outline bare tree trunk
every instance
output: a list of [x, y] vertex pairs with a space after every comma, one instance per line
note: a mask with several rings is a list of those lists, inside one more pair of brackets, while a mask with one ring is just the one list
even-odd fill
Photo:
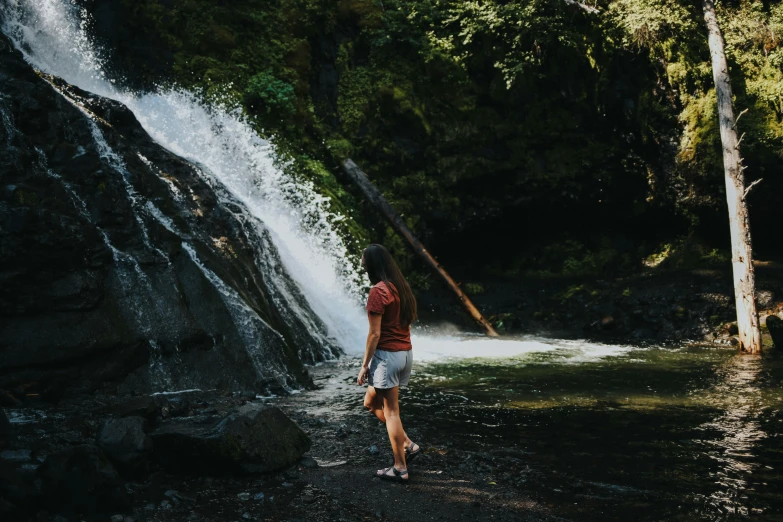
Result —
[[346, 159], [343, 165], [345, 171], [364, 194], [367, 199], [386, 217], [394, 229], [405, 238], [417, 254], [440, 275], [449, 287], [456, 295], [463, 306], [473, 319], [477, 321], [484, 329], [488, 336], [498, 336], [497, 332], [483, 316], [461, 289], [445, 270], [424, 247], [411, 232], [402, 219], [359, 167], [350, 159]]
[[732, 103], [732, 94], [722, 35], [717, 19], [713, 0], [703, 0], [704, 16], [708, 31], [708, 41], [711, 55], [714, 81], [716, 87], [720, 133], [722, 143], [727, 202], [729, 211], [735, 296], [740, 350], [754, 354], [761, 354], [761, 346], [758, 314], [755, 303], [755, 281], [748, 213], [745, 198], [750, 187], [746, 189], [743, 168], [741, 162], [735, 116]]

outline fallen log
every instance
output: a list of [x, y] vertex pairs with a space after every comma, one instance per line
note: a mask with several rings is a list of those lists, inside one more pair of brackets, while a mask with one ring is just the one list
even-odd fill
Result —
[[375, 206], [386, 218], [397, 232], [404, 237], [418, 255], [441, 276], [448, 286], [456, 295], [458, 299], [471, 317], [482, 326], [488, 336], [496, 337], [498, 334], [489, 322], [483, 316], [467, 296], [445, 270], [416, 238], [401, 218], [360, 168], [350, 159], [346, 159], [343, 165], [345, 171], [362, 192], [369, 202]]

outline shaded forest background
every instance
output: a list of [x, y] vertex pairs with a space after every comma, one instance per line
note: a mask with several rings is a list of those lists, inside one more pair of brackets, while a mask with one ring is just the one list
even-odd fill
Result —
[[[93, 15], [95, 36], [104, 44], [116, 74], [140, 89], [173, 84], [198, 91], [210, 100], [241, 109], [279, 149], [282, 166], [314, 182], [346, 218], [341, 224], [357, 249], [369, 241], [383, 242], [393, 250], [418, 292], [427, 292], [433, 280], [389, 227], [342, 178], [339, 165], [346, 156], [357, 161], [413, 229], [470, 293], [481, 294], [487, 281], [515, 282], [556, 278], [614, 278], [652, 268], [729, 267], [729, 239], [715, 95], [700, 1], [650, 0], [588, 1], [600, 10], [597, 15], [562, 0], [486, 1], [438, 0], [78, 0]], [[739, 123], [748, 181], [765, 179], [749, 197], [755, 256], [766, 261], [783, 258], [780, 229], [783, 182], [783, 5], [775, 1], [720, 1], [717, 11], [724, 33], [738, 112], [748, 108]]]

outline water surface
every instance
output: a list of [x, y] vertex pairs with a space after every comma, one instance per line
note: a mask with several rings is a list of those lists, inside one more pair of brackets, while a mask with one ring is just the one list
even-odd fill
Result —
[[527, 338], [502, 341], [455, 337], [417, 340], [415, 358], [418, 362], [410, 388], [404, 392], [403, 417], [433, 445], [456, 446], [483, 454], [502, 466], [504, 459], [524, 463], [525, 471], [506, 478], [567, 519], [660, 520], [726, 520], [745, 519], [783, 520], [783, 416], [780, 411], [783, 400], [783, 362], [773, 354], [760, 358], [738, 355], [734, 350], [698, 347], [628, 347]]

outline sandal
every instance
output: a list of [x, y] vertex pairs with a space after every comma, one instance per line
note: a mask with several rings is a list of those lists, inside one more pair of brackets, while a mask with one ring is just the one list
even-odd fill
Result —
[[[424, 451], [421, 446], [414, 442], [413, 442], [411, 446], [405, 449], [406, 457], [406, 463], [410, 462], [418, 456]], [[415, 447], [415, 450], [411, 449]]]
[[375, 475], [379, 479], [393, 481], [403, 484], [407, 484], [408, 480], [408, 470], [397, 470], [394, 466], [390, 466], [390, 467], [377, 471]]

